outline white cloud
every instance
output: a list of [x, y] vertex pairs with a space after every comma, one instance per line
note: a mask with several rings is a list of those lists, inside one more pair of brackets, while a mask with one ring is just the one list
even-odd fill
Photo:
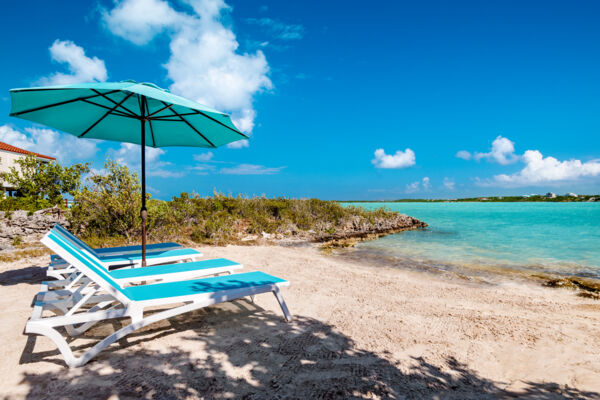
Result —
[[[147, 176], [152, 176], [166, 178], [178, 178], [184, 176], [185, 172], [180, 170], [174, 171], [167, 168], [173, 164], [160, 159], [161, 155], [167, 154], [165, 150], [158, 148], [146, 147], [145, 151], [146, 161], [146, 170]], [[107, 155], [120, 164], [126, 165], [135, 172], [140, 173], [141, 163], [141, 152], [140, 145], [129, 143], [121, 143], [118, 149], [108, 149]]]
[[454, 180], [447, 177], [444, 177], [443, 182], [444, 187], [450, 190], [454, 190], [455, 188], [455, 184]]
[[223, 174], [244, 175], [270, 175], [275, 174], [281, 171], [284, 167], [266, 167], [261, 165], [247, 164], [240, 164], [233, 167], [222, 168], [219, 172]]
[[429, 177], [425, 177], [420, 181], [416, 181], [412, 183], [406, 185], [405, 192], [408, 193], [413, 193], [421, 190], [421, 187], [423, 191], [427, 191], [431, 188], [430, 179]]
[[171, 8], [168, 2], [160, 0], [130, 0], [126, 1], [117, 2], [115, 7], [111, 11], [103, 10], [102, 15], [104, 21], [108, 29], [114, 34], [132, 42], [137, 45], [143, 45], [148, 43], [158, 34], [167, 29], [170, 29], [182, 19], [180, 14]]
[[227, 147], [231, 149], [237, 149], [249, 147], [249, 141], [245, 139], [237, 141], [227, 144]]
[[472, 157], [471, 153], [469, 151], [461, 150], [462, 151], [458, 151], [455, 156], [464, 160], [470, 160]]
[[155, 176], [165, 178], [177, 178], [181, 177], [185, 175], [185, 173], [180, 171], [179, 172], [162, 169], [158, 168], [160, 169], [152, 169], [147, 172], [148, 176]]
[[406, 190], [404, 190], [408, 193], [413, 193], [419, 190], [420, 183], [419, 181], [415, 181], [415, 182], [406, 185]]
[[430, 178], [428, 177], [424, 177], [422, 181], [422, 185], [424, 190], [429, 190], [431, 186], [430, 182]]
[[214, 154], [210, 151], [205, 153], [193, 155], [193, 159], [200, 162], [205, 162], [209, 161], [213, 158]]
[[267, 29], [271, 35], [283, 40], [297, 40], [302, 38], [305, 30], [304, 26], [299, 24], [287, 24], [281, 21], [270, 18], [265, 17], [263, 18], [249, 18], [245, 20], [249, 23], [258, 25]]
[[198, 175], [207, 175], [211, 172], [215, 171], [216, 169], [217, 168], [213, 165], [207, 164], [200, 164], [189, 168], [193, 171]]
[[519, 156], [515, 154], [514, 142], [500, 135], [492, 142], [492, 147], [491, 151], [486, 153], [476, 152], [472, 154], [468, 151], [462, 150], [456, 153], [456, 157], [467, 160], [474, 159], [478, 161], [482, 159], [486, 159], [492, 162], [495, 162], [502, 165], [507, 165], [515, 162], [519, 160]]
[[415, 153], [411, 149], [407, 148], [405, 151], [398, 150], [394, 155], [387, 155], [383, 149], [377, 149], [374, 154], [375, 158], [371, 161], [373, 165], [377, 168], [394, 169], [404, 168], [409, 167], [415, 165]]
[[575, 159], [564, 161], [560, 161], [552, 156], [544, 157], [540, 151], [536, 150], [527, 150], [522, 157], [525, 167], [521, 170], [511, 175], [503, 174], [495, 175], [493, 181], [479, 181], [480, 184], [486, 186], [497, 185], [513, 187], [518, 186], [531, 186], [574, 181], [583, 178], [600, 176], [600, 161], [596, 160], [585, 162]]
[[[121, 143], [118, 149], [109, 149], [107, 153], [109, 156], [120, 164], [123, 164], [135, 169], [139, 169], [141, 162], [141, 150], [140, 145], [131, 143]], [[165, 150], [158, 148], [146, 147], [145, 152], [145, 159], [147, 168], [167, 166], [167, 163], [160, 161], [160, 156], [166, 153]]]
[[70, 41], [55, 40], [51, 47], [49, 48], [52, 59], [57, 62], [67, 64], [69, 73], [65, 73], [57, 72], [39, 80], [41, 85], [57, 85], [97, 81], [105, 81], [107, 78], [107, 72], [104, 61], [95, 57], [91, 58], [87, 57], [83, 48]]
[[62, 134], [56, 131], [49, 129], [43, 129], [31, 127], [25, 129], [25, 133], [6, 125], [0, 127], [0, 141], [7, 143], [11, 145], [38, 153], [54, 157], [61, 163], [71, 163], [75, 161], [88, 161], [95, 156], [98, 150], [95, 141], [88, 139], [80, 139], [68, 134]]
[[[103, 14], [108, 28], [112, 33], [136, 44], [145, 44], [160, 32], [167, 31], [170, 37], [170, 57], [165, 66], [168, 78], [172, 80], [171, 91], [217, 109], [231, 113], [233, 120], [242, 131], [249, 134], [254, 126], [255, 112], [253, 108], [253, 97], [261, 91], [270, 90], [273, 86], [268, 76], [269, 68], [266, 58], [261, 51], [240, 54], [238, 50], [239, 44], [233, 31], [222, 23], [221, 14], [231, 9], [223, 0], [185, 0], [194, 13], [188, 13], [174, 10], [169, 3], [159, 0], [123, 0], [117, 2], [113, 9]], [[247, 147], [246, 143], [230, 146], [234, 148]]]

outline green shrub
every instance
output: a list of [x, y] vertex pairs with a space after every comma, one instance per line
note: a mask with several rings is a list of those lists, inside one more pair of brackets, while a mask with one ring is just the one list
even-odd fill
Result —
[[131, 172], [127, 166], [119, 164], [111, 160], [107, 160], [105, 164], [106, 174], [92, 174], [88, 179], [90, 183], [75, 195], [75, 205], [71, 208], [68, 218], [71, 225], [76, 233], [85, 232], [86, 235], [102, 237], [111, 236], [121, 236], [127, 239], [133, 236], [139, 236], [141, 226], [139, 216], [141, 204], [140, 193], [141, 187], [137, 174]]
[[42, 209], [48, 208], [54, 205], [48, 200], [43, 198], [23, 197], [8, 197], [6, 198], [0, 199], [0, 211], [9, 211], [24, 210], [32, 212]]
[[[148, 242], [173, 240], [181, 242], [191, 241], [201, 243], [221, 244], [235, 242], [249, 235], [260, 235], [264, 232], [286, 234], [312, 230], [316, 233], [332, 235], [352, 218], [372, 222], [377, 218], [387, 218], [397, 213], [382, 209], [370, 211], [354, 207], [343, 207], [337, 202], [312, 199], [264, 198], [234, 197], [215, 192], [212, 197], [202, 197], [196, 194], [182, 193], [169, 201], [148, 199]], [[67, 216], [75, 232], [90, 241], [99, 243], [108, 238], [122, 242], [138, 241], [141, 229], [139, 213], [141, 204], [140, 195], [141, 190], [138, 176], [126, 167], [109, 160], [105, 164], [106, 174], [89, 176], [90, 183], [75, 196], [75, 205]]]

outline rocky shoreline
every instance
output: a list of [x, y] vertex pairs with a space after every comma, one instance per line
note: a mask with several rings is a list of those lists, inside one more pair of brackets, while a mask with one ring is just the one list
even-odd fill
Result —
[[[290, 241], [319, 243], [324, 246], [341, 247], [348, 247], [360, 241], [367, 240], [403, 231], [428, 227], [426, 223], [415, 218], [402, 214], [397, 214], [390, 217], [375, 217], [371, 219], [355, 216], [349, 218], [334, 228], [331, 224], [325, 222], [319, 231], [311, 230], [303, 230], [293, 227], [271, 234], [266, 233], [250, 235], [241, 233], [240, 242], [248, 242], [246, 244], [272, 242], [277, 243]], [[0, 250], [14, 250], [13, 241], [33, 242], [50, 229], [57, 223], [68, 227], [69, 223], [65, 217], [64, 210], [56, 207], [32, 212], [20, 210], [16, 211], [0, 212]]]
[[321, 243], [327, 247], [349, 247], [360, 241], [375, 239], [379, 237], [408, 230], [421, 229], [428, 227], [428, 224], [415, 218], [404, 214], [400, 214], [392, 218], [374, 218], [373, 222], [356, 217], [351, 220], [346, 222], [340, 230], [330, 234], [322, 234], [316, 235], [313, 239], [314, 242]]

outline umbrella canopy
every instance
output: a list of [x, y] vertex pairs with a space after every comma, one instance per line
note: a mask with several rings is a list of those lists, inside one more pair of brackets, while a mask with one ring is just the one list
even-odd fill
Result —
[[172, 94], [151, 83], [138, 83], [134, 81], [90, 83], [17, 89], [10, 90], [12, 107], [10, 115], [51, 127], [78, 137], [133, 143], [141, 145], [142, 174], [142, 243], [143, 265], [145, 265], [146, 222], [145, 169], [145, 146], [156, 147], [181, 146], [212, 148], [248, 138], [235, 127], [228, 115], [187, 99]]

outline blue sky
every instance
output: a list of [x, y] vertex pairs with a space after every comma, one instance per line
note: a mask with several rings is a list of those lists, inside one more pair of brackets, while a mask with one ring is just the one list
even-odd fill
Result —
[[166, 199], [183, 191], [210, 194], [215, 188], [223, 193], [336, 199], [450, 198], [468, 196], [557, 192], [600, 193], [600, 47], [599, 2], [590, 1], [457, 1], [389, 2], [305, 1], [218, 1], [111, 0], [79, 2], [11, 2], [4, 5], [0, 26], [2, 59], [0, 85], [0, 140], [55, 156], [65, 163], [90, 161], [99, 172], [106, 156], [127, 161], [132, 168], [139, 168], [139, 150], [132, 145], [76, 139], [8, 116], [10, 107], [8, 89], [51, 83], [132, 79], [151, 82], [231, 114], [237, 125], [252, 136], [248, 144], [215, 149], [173, 148], [149, 151], [148, 187], [155, 197]]

